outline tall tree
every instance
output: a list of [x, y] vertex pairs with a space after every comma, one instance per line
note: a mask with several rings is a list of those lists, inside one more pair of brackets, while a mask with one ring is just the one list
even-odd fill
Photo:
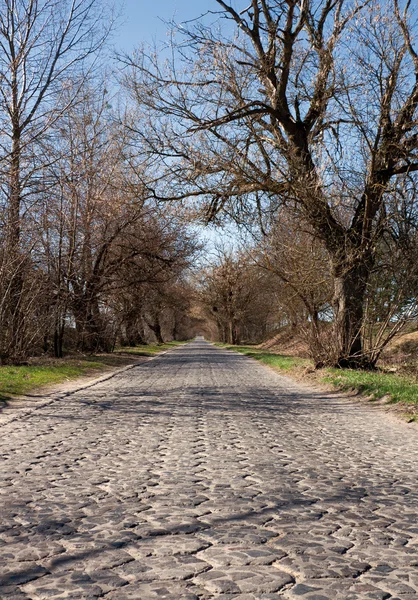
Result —
[[[248, 334], [254, 321], [260, 326], [259, 319], [266, 324], [271, 308], [271, 298], [268, 294], [266, 283], [263, 279], [264, 273], [251, 262], [244, 254], [224, 249], [219, 249], [216, 263], [202, 269], [197, 287], [199, 301], [204, 306], [209, 317], [217, 323], [219, 340], [231, 344], [238, 344], [246, 334], [247, 341], [250, 336]], [[270, 302], [269, 309], [262, 300], [268, 297]], [[257, 342], [264, 332], [259, 328]]]
[[374, 361], [363, 345], [363, 328], [368, 288], [391, 207], [389, 190], [397, 180], [418, 170], [417, 140], [418, 74], [418, 54], [413, 41], [417, 32], [410, 0], [363, 0], [254, 0], [233, 4], [218, 0], [219, 23], [226, 22], [226, 28], [204, 22], [189, 31], [181, 29], [182, 39], [173, 52], [173, 62], [160, 63], [157, 56], [140, 53], [131, 59], [132, 71], [127, 83], [136, 99], [149, 115], [146, 137], [152, 152], [160, 157], [167, 179], [155, 181], [154, 193], [158, 197], [202, 197], [209, 217], [224, 211], [243, 220], [283, 207], [309, 226], [328, 252], [334, 284], [333, 314], [335, 338], [328, 361], [343, 367], [369, 367]]
[[24, 211], [28, 206], [30, 196], [38, 188], [40, 168], [52, 158], [43, 154], [42, 147], [52, 126], [63, 113], [76, 101], [86, 73], [93, 65], [95, 56], [107, 36], [108, 26], [103, 26], [102, 11], [97, 0], [5, 0], [0, 4], [0, 166], [2, 201], [4, 208], [3, 253], [6, 277], [11, 281], [5, 288], [6, 298], [2, 298], [2, 327], [9, 331], [8, 349], [0, 350], [5, 361], [11, 348], [23, 350], [19, 338], [24, 334], [19, 325], [21, 318], [21, 297], [24, 287], [24, 264], [27, 259], [26, 250], [22, 245], [22, 238]]

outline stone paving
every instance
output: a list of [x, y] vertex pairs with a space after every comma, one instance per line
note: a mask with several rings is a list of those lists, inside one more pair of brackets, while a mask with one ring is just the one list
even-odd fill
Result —
[[247, 358], [198, 340], [92, 387], [43, 406], [1, 427], [0, 537], [0, 600], [80, 599], [135, 600], [140, 599], [305, 600], [418, 599], [418, 437], [416, 428], [386, 415], [383, 410], [314, 392], [299, 386]]

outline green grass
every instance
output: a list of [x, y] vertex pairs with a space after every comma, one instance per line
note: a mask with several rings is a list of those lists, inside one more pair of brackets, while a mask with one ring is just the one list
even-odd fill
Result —
[[64, 360], [58, 363], [45, 365], [13, 366], [0, 366], [0, 398], [4, 399], [8, 396], [27, 394], [37, 388], [61, 382], [79, 377], [83, 375], [104, 371], [107, 367], [106, 363], [95, 360]]
[[[334, 369], [319, 370], [310, 375], [320, 382], [331, 384], [338, 389], [345, 391], [356, 390], [360, 393], [373, 399], [377, 400], [386, 396], [390, 398], [390, 402], [397, 403], [418, 404], [418, 383], [416, 378], [378, 371], [374, 372]], [[219, 346], [233, 350], [252, 357], [269, 366], [292, 375], [292, 371], [299, 374], [302, 367], [314, 366], [311, 360], [267, 352], [264, 350], [249, 346], [233, 346], [225, 344], [216, 344]]]
[[119, 347], [115, 349], [115, 352], [120, 353], [126, 353], [131, 355], [146, 356], [151, 356], [178, 346], [188, 342], [171, 341], [160, 345], [154, 344], [144, 345], [140, 345], [133, 347]]
[[121, 348], [117, 350], [124, 355], [118, 353], [103, 355], [84, 356], [81, 358], [48, 359], [44, 360], [40, 359], [29, 365], [21, 366], [0, 366], [0, 403], [6, 403], [14, 396], [29, 394], [42, 387], [60, 383], [87, 375], [99, 374], [112, 368], [116, 368], [137, 362], [134, 356], [150, 356], [177, 346], [183, 342], [169, 342], [163, 345], [150, 345], [133, 348]]
[[245, 355], [253, 358], [273, 368], [288, 372], [295, 368], [305, 367], [311, 364], [310, 360], [301, 358], [271, 353], [261, 349], [251, 346], [236, 346], [217, 343], [218, 346], [233, 350]]
[[395, 403], [400, 402], [418, 404], [418, 381], [412, 377], [407, 377], [389, 373], [379, 372], [366, 372], [349, 370], [327, 369], [327, 373], [323, 378], [323, 380], [330, 383], [336, 387], [343, 390], [349, 390], [356, 389], [360, 393], [377, 400], [385, 396], [389, 396], [391, 402]]

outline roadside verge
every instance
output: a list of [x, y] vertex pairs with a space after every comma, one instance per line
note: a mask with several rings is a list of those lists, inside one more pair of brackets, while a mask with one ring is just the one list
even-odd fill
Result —
[[271, 368], [277, 372], [297, 381], [305, 383], [311, 386], [319, 387], [322, 391], [343, 393], [348, 396], [380, 406], [384, 405], [390, 410], [409, 422], [418, 421], [418, 379], [413, 376], [404, 376], [382, 371], [370, 371], [346, 370], [331, 368], [316, 370], [311, 360], [292, 356], [282, 355], [252, 346], [236, 346], [218, 343], [217, 346], [238, 352], [254, 359]]
[[[0, 426], [19, 419], [37, 409], [108, 380], [122, 373], [156, 358], [183, 344], [181, 343], [170, 343], [159, 346], [129, 348], [127, 352], [120, 352], [110, 355], [99, 355], [93, 358], [98, 360], [85, 361], [87, 365], [83, 364], [79, 369], [65, 369], [69, 366], [64, 361], [57, 368], [59, 373], [54, 373], [51, 366], [53, 376], [49, 384], [37, 385], [38, 381], [43, 378], [34, 377], [21, 385], [22, 369], [30, 375], [31, 371], [31, 365], [8, 367], [0, 367]], [[18, 390], [23, 388], [25, 393], [10, 394], [10, 390]], [[32, 366], [36, 373], [40, 368], [39, 364]], [[117, 360], [105, 360], [107, 356]], [[5, 369], [9, 370], [5, 377]], [[98, 371], [103, 371], [99, 376]], [[123, 366], [117, 367], [117, 363]]]

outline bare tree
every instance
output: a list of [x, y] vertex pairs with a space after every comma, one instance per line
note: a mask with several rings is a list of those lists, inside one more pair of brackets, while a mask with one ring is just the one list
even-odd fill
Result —
[[370, 278], [376, 264], [377, 252], [391, 208], [389, 188], [406, 173], [412, 176], [418, 169], [417, 153], [418, 55], [413, 45], [416, 28], [410, 0], [365, 0], [361, 3], [350, 0], [252, 0], [237, 8], [223, 0], [216, 0], [219, 8], [219, 24], [226, 23], [226, 28], [201, 24], [186, 32], [182, 27], [180, 43], [172, 49], [173, 62], [160, 63], [157, 56], [139, 53], [130, 61], [132, 68], [127, 84], [143, 111], [148, 109], [146, 139], [165, 172], [155, 182], [153, 191], [156, 197], [174, 198], [199, 197], [209, 218], [222, 212], [246, 221], [273, 213], [281, 206], [309, 226], [328, 253], [334, 285], [333, 312], [335, 338], [327, 361], [342, 367], [371, 367], [375, 361], [363, 344], [365, 309]]
[[392, 191], [392, 197], [388, 201], [391, 205], [383, 235], [376, 249], [376, 258], [367, 291], [362, 336], [364, 344], [373, 364], [377, 362], [385, 346], [408, 324], [418, 322], [418, 206], [416, 200], [416, 181], [407, 178]]
[[[177, 327], [188, 310], [189, 303], [186, 295], [188, 287], [186, 276], [196, 255], [201, 249], [201, 244], [189, 230], [184, 222], [179, 221], [177, 216], [150, 203], [152, 214], [144, 214], [142, 220], [135, 229], [127, 232], [116, 250], [117, 255], [122, 259], [119, 263], [120, 267], [114, 279], [114, 300], [119, 307], [120, 324], [123, 332], [122, 338], [132, 346], [135, 338], [139, 344], [142, 338], [147, 339], [146, 329], [150, 330], [159, 344], [163, 343], [165, 334], [169, 339], [175, 339]], [[129, 258], [125, 261], [126, 252]], [[135, 253], [130, 253], [134, 247]]]
[[[23, 269], [26, 258], [22, 243], [25, 211], [30, 210], [30, 195], [38, 188], [40, 169], [52, 159], [41, 150], [54, 122], [75, 102], [84, 79], [84, 75], [93, 65], [95, 56], [107, 36], [108, 26], [103, 27], [102, 14], [98, 0], [3, 0], [0, 10], [0, 167], [2, 202], [4, 209], [4, 227], [3, 242], [5, 246], [4, 257], [12, 265], [8, 272], [12, 279], [8, 288], [8, 298], [3, 299], [4, 307], [1, 326], [9, 330], [17, 348], [18, 337], [24, 334], [17, 324], [21, 319], [20, 310], [24, 281]], [[3, 360], [8, 358], [2, 350]]]
[[[144, 235], [143, 225], [151, 209], [145, 206], [146, 198], [143, 187], [125, 164], [126, 130], [117, 123], [109, 106], [106, 87], [102, 84], [85, 86], [77, 104], [70, 107], [57, 123], [59, 140], [53, 147], [59, 155], [47, 171], [47, 179], [54, 183], [39, 211], [43, 252], [39, 262], [47, 266], [52, 285], [51, 308], [55, 314], [54, 343], [56, 355], [62, 355], [62, 340], [65, 322], [70, 312], [76, 325], [79, 348], [88, 351], [110, 349], [113, 342], [106, 329], [101, 309], [104, 296], [113, 286], [118, 273], [122, 271], [125, 263], [150, 246], [149, 242], [150, 234]], [[120, 248], [125, 245], [125, 251], [120, 253]]]
[[254, 341], [254, 333], [251, 326], [255, 323], [257, 331], [255, 338], [260, 342], [263, 335], [263, 325], [267, 322], [269, 314], [273, 308], [262, 269], [256, 267], [248, 257], [241, 253], [226, 249], [218, 248], [215, 263], [202, 269], [197, 286], [199, 300], [205, 306], [208, 317], [217, 323], [218, 331], [218, 336], [221, 341], [231, 344], [239, 344], [244, 337], [248, 341]]
[[323, 246], [312, 232], [307, 228], [300, 227], [300, 222], [286, 213], [276, 223], [268, 235], [264, 236], [253, 252], [254, 260], [263, 268], [277, 276], [281, 287], [287, 288], [287, 292], [290, 302], [297, 303], [304, 306], [303, 314], [309, 319], [313, 329], [317, 330], [321, 311], [325, 313], [331, 304], [332, 292], [332, 284], [326, 252]]

